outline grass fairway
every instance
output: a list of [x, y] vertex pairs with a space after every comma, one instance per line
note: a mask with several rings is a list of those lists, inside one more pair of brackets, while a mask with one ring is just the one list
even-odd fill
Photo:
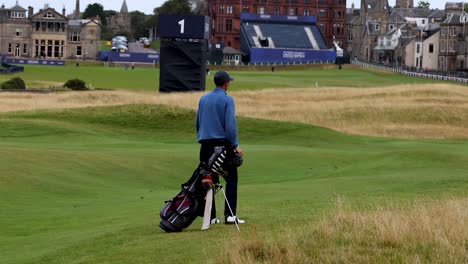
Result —
[[[159, 210], [166, 199], [176, 194], [179, 185], [189, 177], [197, 164], [198, 150], [193, 129], [195, 116], [193, 111], [146, 105], [126, 106], [0, 114], [0, 263], [215, 263], [220, 262], [227, 242], [247, 239], [256, 233], [260, 236], [274, 236], [286, 228], [297, 235], [302, 233], [321, 218], [322, 213], [329, 211], [335, 196], [341, 196], [355, 204], [378, 204], [390, 201], [397, 203], [421, 198], [436, 199], [443, 197], [466, 197], [468, 188], [468, 146], [466, 141], [431, 141], [401, 140], [350, 136], [308, 125], [239, 118], [241, 144], [246, 152], [245, 164], [240, 170], [239, 215], [247, 221], [239, 235], [233, 226], [218, 225], [206, 232], [199, 231], [201, 224], [200, 218], [187, 230], [179, 234], [164, 234], [157, 227]], [[399, 255], [389, 246], [381, 245], [390, 252], [387, 260]], [[432, 251], [417, 252], [425, 261]], [[315, 237], [306, 237], [310, 242]], [[364, 249], [358, 254], [367, 254]]]
[[[231, 87], [231, 91], [242, 90], [255, 90], [269, 88], [295, 88], [318, 87], [375, 87], [405, 84], [421, 84], [438, 82], [433, 80], [411, 78], [397, 74], [365, 70], [349, 65], [345, 65], [343, 70], [339, 70], [332, 66], [317, 66], [307, 69], [270, 72], [271, 71], [258, 71], [245, 67], [231, 73], [236, 80]], [[134, 70], [126, 70], [122, 67], [108, 68], [101, 66], [80, 66], [68, 65], [63, 67], [51, 66], [32, 66], [26, 65], [25, 72], [15, 75], [24, 79], [28, 87], [35, 88], [57, 88], [62, 86], [67, 80], [77, 78], [81, 79], [94, 88], [159, 91], [159, 69], [138, 67]], [[207, 89], [211, 89], [213, 85], [212, 81], [213, 75], [209, 75], [207, 79]], [[8, 80], [11, 76], [0, 76], [0, 82]]]

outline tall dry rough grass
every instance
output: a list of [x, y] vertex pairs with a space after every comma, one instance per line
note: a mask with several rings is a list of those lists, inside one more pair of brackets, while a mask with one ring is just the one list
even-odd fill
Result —
[[[352, 134], [406, 138], [449, 139], [468, 138], [468, 87], [443, 84], [434, 84], [421, 86], [409, 85], [380, 88], [327, 88], [281, 89], [231, 92], [236, 101], [238, 115], [242, 116], [274, 120], [298, 122], [317, 125]], [[26, 110], [68, 108], [77, 108], [82, 107], [133, 104], [161, 104], [187, 108], [196, 109], [198, 100], [202, 93], [160, 94], [145, 92], [117, 91], [100, 92], [58, 93], [41, 95], [0, 93], [0, 112]]]
[[468, 263], [468, 199], [454, 199], [445, 201], [417, 202], [404, 208], [388, 207], [377, 207], [365, 210], [354, 210], [347, 206], [340, 203], [331, 214], [326, 216], [315, 226], [303, 226], [299, 229], [284, 230], [277, 234], [261, 237], [254, 231], [240, 236], [226, 243], [224, 254], [221, 258], [223, 263], [241, 264], [246, 263], [417, 263]]

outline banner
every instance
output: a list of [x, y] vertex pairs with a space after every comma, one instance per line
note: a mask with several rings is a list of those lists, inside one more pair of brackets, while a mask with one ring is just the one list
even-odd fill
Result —
[[334, 62], [336, 59], [336, 52], [332, 50], [308, 50], [286, 49], [260, 48], [252, 48], [250, 54], [250, 62], [253, 63], [309, 63], [313, 62], [317, 63], [328, 62]]
[[123, 53], [112, 51], [101, 51], [99, 55], [99, 60], [101, 61], [116, 62], [125, 62], [148, 63], [158, 63], [160, 60], [160, 54], [158, 53], [131, 53], [127, 52]]
[[52, 60], [32, 59], [11, 59], [7, 58], [3, 61], [9, 64], [19, 64], [38, 65], [46, 65], [59, 66], [63, 66], [65, 65], [65, 61]]

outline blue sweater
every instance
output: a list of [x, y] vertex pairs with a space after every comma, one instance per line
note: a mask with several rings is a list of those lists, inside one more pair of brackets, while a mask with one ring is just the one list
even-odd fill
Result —
[[237, 123], [235, 113], [235, 106], [233, 98], [227, 94], [224, 89], [217, 87], [211, 92], [206, 94], [200, 99], [197, 114], [196, 127], [198, 135], [198, 141], [217, 139], [226, 139], [231, 143], [233, 147], [238, 147]]

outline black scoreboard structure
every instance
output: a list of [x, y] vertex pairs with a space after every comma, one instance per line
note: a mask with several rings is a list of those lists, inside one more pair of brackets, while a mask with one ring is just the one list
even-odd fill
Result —
[[160, 56], [160, 92], [174, 92], [205, 91], [206, 74], [207, 46], [209, 35], [209, 17], [202, 16], [161, 14], [159, 17], [159, 30], [161, 39]]

